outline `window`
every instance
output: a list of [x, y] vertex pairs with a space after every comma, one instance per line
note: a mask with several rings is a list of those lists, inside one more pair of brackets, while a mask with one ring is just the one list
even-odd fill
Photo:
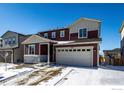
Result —
[[0, 44], [0, 47], [3, 47], [3, 44]]
[[87, 51], [90, 51], [90, 49], [87, 49]]
[[69, 49], [70, 53], [72, 50], [73, 49]]
[[11, 41], [12, 41], [10, 37], [8, 40], [8, 44], [11, 45]]
[[48, 33], [44, 33], [44, 38], [48, 38]]
[[16, 37], [13, 37], [12, 40], [12, 44], [16, 44]]
[[82, 49], [82, 51], [85, 51], [85, 49]]
[[9, 44], [8, 43], [8, 39], [3, 40], [5, 41], [5, 45]]
[[63, 52], [64, 50], [65, 49], [60, 50]]
[[56, 38], [56, 32], [52, 32], [52, 38]]
[[65, 49], [66, 52], [68, 52], [68, 49]]
[[60, 52], [60, 49], [58, 49], [58, 52]]
[[64, 37], [65, 35], [65, 31], [60, 31], [60, 37]]
[[74, 53], [76, 50], [77, 49], [73, 49]]
[[87, 36], [87, 32], [86, 28], [82, 29], [79, 29], [79, 38], [86, 38]]
[[28, 48], [28, 54], [32, 54], [31, 55], [35, 54], [35, 45], [29, 45]]
[[81, 51], [81, 49], [77, 49], [77, 51]]

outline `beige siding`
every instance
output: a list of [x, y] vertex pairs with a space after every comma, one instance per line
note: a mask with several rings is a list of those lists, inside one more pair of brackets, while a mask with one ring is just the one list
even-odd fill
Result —
[[124, 45], [124, 28], [122, 28], [121, 35], [121, 47], [123, 47]]
[[121, 32], [121, 41], [124, 37], [124, 27]]
[[70, 27], [70, 33], [78, 33], [78, 30], [81, 28], [87, 28], [88, 31], [96, 30], [100, 30], [99, 29], [100, 26], [98, 22], [87, 20], [81, 20], [81, 21], [75, 24]]
[[16, 44], [12, 46], [5, 45], [3, 44], [5, 49], [6, 48], [18, 47], [18, 34], [11, 32], [7, 32], [7, 34], [6, 32], [4, 36], [2, 36], [3, 40], [5, 40], [7, 38], [16, 37]]

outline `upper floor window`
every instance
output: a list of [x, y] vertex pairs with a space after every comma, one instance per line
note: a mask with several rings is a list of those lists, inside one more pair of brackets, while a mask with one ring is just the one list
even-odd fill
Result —
[[78, 32], [79, 36], [78, 34], [79, 38], [87, 38], [87, 29], [85, 28], [83, 29], [79, 29], [79, 34]]
[[5, 45], [9, 44], [8, 43], [8, 39], [3, 40], [5, 41]]
[[29, 45], [28, 48], [28, 54], [34, 55], [35, 53], [35, 45]]
[[0, 47], [3, 47], [3, 41], [4, 40], [0, 39]]
[[60, 31], [60, 37], [64, 37], [65, 35], [65, 31]]
[[16, 37], [13, 37], [12, 40], [12, 44], [16, 44]]
[[8, 44], [11, 45], [12, 43], [11, 44], [12, 39], [10, 38], [8, 38]]
[[47, 38], [48, 38], [48, 33], [44, 33], [44, 37]]
[[56, 38], [56, 32], [52, 32], [52, 38]]

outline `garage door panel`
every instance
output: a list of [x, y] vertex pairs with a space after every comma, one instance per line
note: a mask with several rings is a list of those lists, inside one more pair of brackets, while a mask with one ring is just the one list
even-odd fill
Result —
[[[92, 66], [92, 59], [93, 55], [92, 52], [92, 48], [77, 47], [72, 47], [74, 48], [68, 47], [64, 47], [66, 48], [60, 48], [56, 49], [56, 62], [59, 64], [73, 65], [80, 66]], [[88, 49], [91, 51], [87, 51], [87, 49]], [[83, 52], [82, 50], [83, 48]], [[86, 51], [84, 51], [85, 49]], [[66, 51], [67, 50], [69, 51]], [[71, 50], [73, 51], [70, 51]]]

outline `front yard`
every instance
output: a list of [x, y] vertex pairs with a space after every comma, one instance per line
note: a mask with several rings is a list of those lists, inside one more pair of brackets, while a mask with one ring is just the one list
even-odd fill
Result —
[[5, 63], [1, 63], [0, 66], [0, 85], [5, 85], [3, 86], [8, 85], [37, 85], [41, 82], [45, 82], [50, 79], [59, 74], [61, 74], [61, 69], [62, 71], [63, 67], [49, 66], [43, 64], [45, 63], [37, 64], [18, 64], [20, 65], [10, 64], [8, 62], [7, 66], [8, 70], [6, 72], [5, 69], [6, 67], [5, 66], [6, 64]]
[[4, 63], [0, 63], [0, 85], [4, 86], [8, 85], [13, 86], [11, 85], [17, 86], [24, 85], [28, 86], [26, 85], [33, 86], [31, 85], [48, 86], [52, 86], [69, 85], [124, 85], [124, 67], [122, 66], [112, 66], [102, 67], [104, 66], [97, 68], [88, 68], [80, 67], [82, 68], [76, 67], [72, 67], [66, 66], [68, 67], [62, 66], [58, 66], [56, 65], [52, 66], [48, 66], [42, 63], [43, 64], [21, 64], [17, 65], [13, 64], [7, 64], [8, 69], [9, 70], [5, 71], [5, 65]]

